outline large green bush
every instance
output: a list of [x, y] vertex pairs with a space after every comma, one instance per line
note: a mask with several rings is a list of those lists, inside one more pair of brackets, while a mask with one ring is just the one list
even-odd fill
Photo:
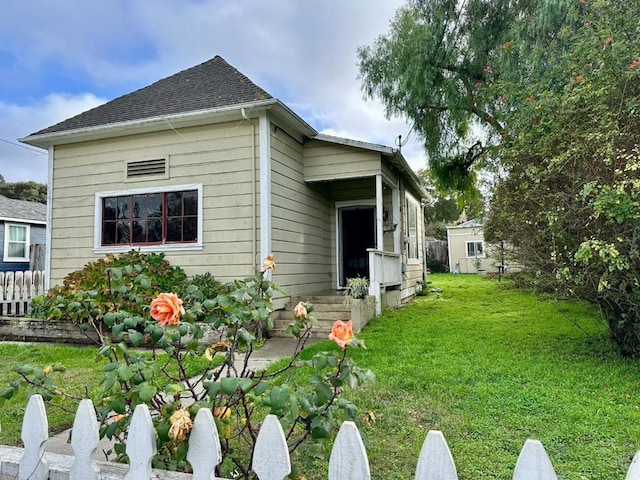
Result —
[[[187, 283], [187, 276], [182, 268], [170, 265], [162, 253], [152, 253], [146, 254], [135, 250], [116, 256], [108, 253], [105, 257], [89, 263], [82, 269], [69, 273], [63, 280], [62, 284], [52, 288], [46, 296], [34, 298], [31, 315], [36, 318], [70, 320], [86, 328], [92, 323], [99, 327], [103, 324], [104, 315], [110, 312], [125, 312], [132, 315], [144, 315], [153, 296], [160, 291], [175, 292]], [[118, 283], [119, 288], [113, 288], [114, 281]]]

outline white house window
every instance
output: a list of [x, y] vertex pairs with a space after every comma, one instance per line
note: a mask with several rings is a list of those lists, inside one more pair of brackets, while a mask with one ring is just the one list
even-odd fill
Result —
[[406, 199], [406, 247], [407, 259], [417, 260], [419, 258], [418, 245], [418, 222], [419, 206], [416, 200], [407, 194]]
[[5, 226], [4, 251], [3, 260], [5, 262], [29, 262], [30, 229], [30, 225], [26, 225], [6, 223]]
[[482, 241], [476, 242], [478, 241], [467, 241], [466, 244], [467, 257], [484, 257], [484, 244]]
[[149, 188], [112, 192], [103, 192], [96, 194], [96, 250], [112, 250], [127, 249], [133, 246], [148, 247], [152, 250], [175, 249], [201, 246], [202, 228], [202, 185], [187, 185], [162, 188]]

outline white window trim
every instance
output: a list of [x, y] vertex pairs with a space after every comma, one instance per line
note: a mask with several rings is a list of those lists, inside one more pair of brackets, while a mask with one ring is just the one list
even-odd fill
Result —
[[[187, 184], [183, 185], [177, 185], [154, 187], [148, 187], [133, 189], [99, 192], [95, 193], [94, 217], [94, 253], [101, 254], [127, 252], [134, 249], [144, 252], [194, 251], [203, 249], [203, 184]], [[185, 244], [145, 245], [113, 245], [105, 246], [101, 245], [102, 220], [101, 216], [102, 212], [102, 199], [106, 197], [111, 197], [142, 194], [175, 192], [176, 191], [185, 191], [188, 190], [197, 190], [198, 194], [198, 227], [197, 242]]]
[[[4, 241], [3, 262], [20, 262], [22, 263], [30, 261], [29, 257], [30, 235], [30, 224], [14, 223], [5, 223], [4, 237]], [[25, 242], [25, 257], [11, 257], [8, 255], [9, 245], [9, 233], [10, 227], [20, 227], [26, 229]]]
[[[465, 257], [468, 258], [486, 258], [485, 248], [485, 244], [484, 241], [480, 240], [474, 240], [472, 241], [465, 241]], [[469, 252], [468, 245], [469, 243], [477, 244], [481, 244], [482, 246], [482, 253], [481, 255], [477, 255], [469, 256]], [[476, 250], [475, 246], [474, 245], [474, 250]]]
[[407, 264], [412, 265], [419, 265], [420, 263], [420, 217], [421, 213], [420, 204], [412, 195], [405, 191], [405, 199], [416, 206], [416, 253], [417, 257], [409, 257], [407, 250], [407, 245], [406, 245], [409, 241], [409, 214], [407, 209], [405, 208], [406, 229], [405, 233], [405, 237], [407, 240], [405, 246], [405, 252], [407, 255]]

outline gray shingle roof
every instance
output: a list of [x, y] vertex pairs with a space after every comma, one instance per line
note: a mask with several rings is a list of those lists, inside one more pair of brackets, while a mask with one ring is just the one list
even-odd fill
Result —
[[219, 56], [213, 59], [160, 80], [146, 87], [120, 97], [66, 120], [32, 134], [36, 135], [60, 132], [170, 115], [242, 104], [273, 98], [270, 94], [258, 86]]
[[34, 202], [11, 199], [7, 197], [0, 195], [0, 218], [7, 219], [21, 220], [26, 223], [33, 222], [46, 222], [47, 214], [47, 209], [46, 205], [40, 203]]

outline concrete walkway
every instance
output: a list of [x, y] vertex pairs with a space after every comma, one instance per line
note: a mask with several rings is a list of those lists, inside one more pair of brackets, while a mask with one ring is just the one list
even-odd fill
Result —
[[[249, 360], [249, 369], [256, 371], [263, 370], [271, 364], [285, 357], [289, 357], [293, 355], [297, 343], [296, 339], [289, 337], [283, 338], [279, 337], [275, 337], [267, 340], [261, 348], [253, 352]], [[71, 431], [70, 429], [50, 437], [45, 443], [44, 447], [46, 452], [56, 453], [60, 454], [73, 455], [73, 450], [70, 443], [70, 435]], [[107, 459], [99, 452], [111, 450], [113, 443], [104, 437], [100, 443], [97, 456], [98, 461]], [[319, 340], [309, 339], [306, 345], [311, 345]], [[240, 359], [245, 358], [241, 355]]]

